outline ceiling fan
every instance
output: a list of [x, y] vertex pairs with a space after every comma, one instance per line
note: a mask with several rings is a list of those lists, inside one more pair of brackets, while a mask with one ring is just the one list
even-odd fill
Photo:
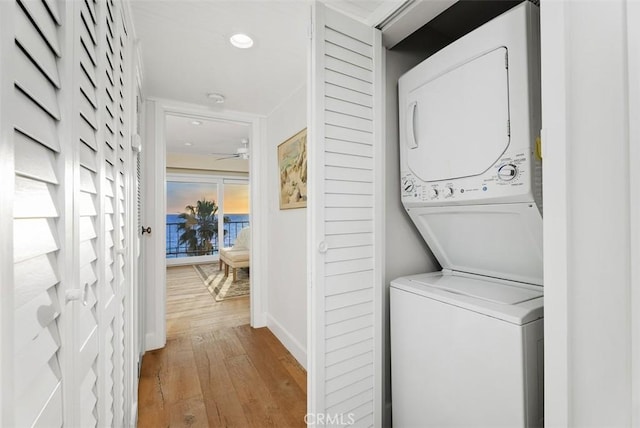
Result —
[[249, 153], [248, 148], [249, 140], [246, 138], [242, 138], [241, 142], [243, 146], [238, 148], [237, 149], [235, 154], [225, 153], [211, 153], [211, 155], [216, 156], [222, 156], [214, 160], [217, 161], [228, 159], [238, 159], [249, 160]]

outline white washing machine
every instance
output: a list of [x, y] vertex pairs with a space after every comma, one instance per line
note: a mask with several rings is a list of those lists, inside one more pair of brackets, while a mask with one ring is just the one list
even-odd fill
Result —
[[538, 8], [526, 1], [446, 47], [399, 78], [402, 204], [442, 267], [443, 271], [400, 278], [392, 282], [390, 302], [393, 423], [395, 427], [529, 427], [543, 424], [543, 325], [542, 178], [536, 140], [540, 127]]

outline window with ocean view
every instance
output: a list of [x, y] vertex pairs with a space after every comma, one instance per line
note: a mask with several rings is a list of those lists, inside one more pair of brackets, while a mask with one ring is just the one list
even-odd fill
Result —
[[189, 181], [179, 180], [173, 181], [168, 176], [167, 187], [166, 238], [166, 259], [196, 257], [203, 261], [217, 257], [220, 248], [231, 246], [240, 230], [249, 225], [248, 183], [237, 180], [210, 179]]

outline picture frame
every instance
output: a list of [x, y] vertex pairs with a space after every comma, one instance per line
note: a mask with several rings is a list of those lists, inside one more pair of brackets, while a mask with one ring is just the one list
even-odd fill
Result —
[[307, 129], [305, 128], [294, 135], [279, 145], [278, 150], [279, 192], [279, 206], [281, 210], [300, 208], [306, 208], [307, 204]]

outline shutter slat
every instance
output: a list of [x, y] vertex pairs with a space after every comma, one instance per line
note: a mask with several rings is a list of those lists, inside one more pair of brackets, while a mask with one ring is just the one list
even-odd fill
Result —
[[[325, 362], [327, 367], [334, 365], [366, 352], [372, 352], [374, 348], [373, 339], [367, 339], [367, 340], [356, 343], [335, 351], [326, 354], [326, 358]], [[364, 304], [359, 306], [365, 309], [367, 305]], [[363, 309], [362, 312], [369, 312]]]
[[[373, 389], [373, 377], [368, 377], [353, 383], [345, 387], [331, 393], [327, 394], [327, 406], [331, 407], [339, 403], [347, 400], [365, 391]], [[353, 416], [351, 411], [349, 414]]]
[[14, 303], [15, 308], [17, 309], [31, 301], [39, 295], [46, 292], [52, 287], [56, 285], [59, 280], [55, 268], [53, 264], [55, 259], [45, 254], [19, 263], [14, 264], [14, 278], [16, 286], [15, 290]]
[[[326, 296], [328, 297], [336, 295], [365, 289], [371, 286], [372, 276], [370, 272], [357, 272], [336, 278], [327, 285]], [[337, 321], [335, 317], [340, 317], [340, 313], [334, 313], [335, 310], [327, 313], [326, 324]], [[354, 312], [354, 317], [358, 312]], [[331, 317], [331, 321], [329, 317], [329, 313]]]
[[344, 194], [367, 195], [373, 195], [373, 183], [347, 181], [325, 180], [325, 194]]
[[57, 96], [56, 89], [51, 83], [41, 72], [24, 54], [22, 50], [17, 49], [17, 53], [14, 57], [14, 64], [16, 68], [16, 75], [15, 84], [32, 100], [56, 120], [60, 120], [60, 113], [57, 102]]
[[325, 86], [325, 97], [327, 98], [336, 99], [369, 108], [373, 107], [373, 98], [371, 94], [366, 94], [352, 90], [351, 89], [327, 83]]
[[373, 84], [342, 74], [330, 70], [326, 70], [326, 83], [338, 86], [345, 88], [349, 88], [350, 90], [358, 92], [369, 95], [373, 93]]
[[93, 221], [90, 217], [81, 217], [80, 220], [79, 231], [80, 229], [80, 241], [87, 241], [97, 237], [97, 235]]
[[[344, 334], [359, 330], [366, 327], [373, 327], [373, 315], [369, 313], [360, 317], [350, 318], [336, 323], [328, 324], [326, 328], [326, 338], [332, 338]], [[327, 371], [327, 378], [329, 379], [333, 377]]]
[[93, 62], [87, 51], [83, 49], [80, 49], [78, 55], [80, 64], [82, 69], [87, 76], [91, 83], [94, 88], [97, 88], [97, 77], [95, 67]]
[[367, 378], [371, 378], [372, 365], [368, 365], [359, 368], [351, 372], [346, 376], [335, 378], [331, 380], [327, 381], [327, 390], [329, 393], [333, 392], [338, 391], [360, 381]]
[[36, 420], [27, 426], [29, 426], [36, 428], [63, 427], [62, 398], [62, 386], [60, 382], [58, 384], [39, 414], [38, 415]]
[[356, 234], [365, 233], [373, 233], [373, 222], [370, 220], [365, 220], [361, 221], [337, 222], [327, 222], [325, 228], [325, 233], [327, 236], [332, 235]]
[[41, 367], [47, 364], [55, 355], [59, 348], [59, 339], [54, 329], [49, 328], [45, 328], [35, 337], [30, 340], [20, 351], [16, 353], [15, 370], [16, 379], [20, 379], [21, 382], [31, 383], [37, 374], [32, 368]]
[[39, 256], [59, 250], [57, 242], [56, 235], [53, 229], [53, 224], [48, 219], [18, 219], [14, 220], [14, 234], [21, 238], [14, 240], [14, 264], [37, 256]]
[[16, 15], [15, 25], [16, 31], [15, 38], [17, 42], [27, 54], [30, 58], [47, 77], [56, 88], [60, 89], [60, 81], [56, 61], [56, 56], [21, 10]]
[[358, 169], [373, 170], [373, 159], [369, 157], [364, 157], [355, 155], [351, 155], [335, 153], [325, 153], [325, 164], [328, 166], [342, 167], [347, 168]]
[[97, 214], [93, 196], [90, 194], [81, 192], [78, 199], [79, 201], [80, 212], [80, 216], [96, 216]]
[[372, 301], [373, 299], [373, 291], [370, 286], [369, 288], [341, 294], [342, 295], [327, 296], [326, 303], [327, 311], [332, 311], [337, 309], [344, 308]]
[[87, 193], [96, 194], [97, 192], [95, 181], [95, 175], [91, 171], [84, 168], [80, 168], [80, 191]]
[[331, 139], [350, 142], [364, 144], [372, 145], [373, 140], [373, 136], [370, 132], [366, 132], [337, 126], [327, 125], [325, 127], [325, 134], [326, 138]]
[[50, 218], [57, 217], [58, 215], [53, 195], [53, 186], [47, 183], [17, 176], [15, 180], [14, 218]]
[[55, 22], [42, 1], [30, 0], [18, 0], [18, 1], [26, 11], [37, 27], [42, 36], [53, 51], [58, 57], [61, 57], [59, 43], [57, 37], [57, 27]]
[[373, 329], [369, 328], [366, 328], [361, 330], [349, 333], [333, 338], [325, 340], [326, 344], [326, 351], [329, 352], [345, 347], [353, 343], [359, 342], [367, 339], [373, 336]]
[[329, 166], [325, 166], [325, 179], [330, 180], [351, 181], [356, 182], [373, 183], [373, 171], [364, 169], [354, 169], [341, 167]]
[[16, 336], [14, 343], [15, 348], [17, 352], [21, 351], [36, 337], [40, 334], [43, 325], [48, 325], [56, 320], [60, 314], [57, 302], [52, 301], [51, 296], [46, 292], [42, 292], [33, 299], [15, 311], [15, 323], [20, 326], [21, 334]]
[[80, 271], [80, 284], [94, 284], [97, 280], [95, 272], [92, 266], [90, 265], [84, 265], [86, 266], [81, 266]]
[[335, 249], [328, 249], [326, 257], [326, 262], [329, 263], [341, 261], [345, 261], [362, 259], [369, 258], [373, 257], [373, 246], [362, 246], [360, 247], [354, 247]]
[[349, 75], [350, 76], [364, 81], [368, 83], [372, 83], [370, 79], [372, 78], [370, 70], [368, 70], [345, 60], [328, 56], [325, 62], [325, 67], [327, 70], [331, 70], [341, 74]]
[[19, 133], [14, 133], [15, 154], [15, 164], [16, 174], [57, 185], [58, 181], [56, 174], [54, 153], [49, 149]]
[[325, 105], [325, 109], [329, 111], [341, 113], [356, 117], [370, 121], [373, 119], [373, 113], [371, 108], [359, 105], [336, 99], [331, 98], [327, 98]]
[[365, 220], [373, 220], [374, 215], [370, 206], [365, 208], [325, 208], [325, 217], [326, 221], [342, 221]]
[[51, 17], [58, 26], [60, 26], [62, 22], [61, 22], [59, 10], [57, 3], [55, 0], [43, 0]]
[[357, 194], [353, 195], [345, 194], [339, 194], [325, 193], [325, 206], [333, 208], [346, 207], [363, 208], [369, 208], [373, 207], [374, 200], [372, 195], [365, 195]]
[[83, 119], [78, 121], [78, 131], [80, 140], [87, 146], [91, 148], [93, 151], [97, 151], [97, 145], [95, 129], [85, 120]]
[[358, 130], [364, 132], [372, 132], [373, 128], [373, 122], [370, 120], [363, 119], [345, 114], [329, 111], [325, 111], [325, 119], [327, 124], [348, 129]]
[[[98, 129], [97, 117], [97, 113], [95, 108], [87, 97], [83, 96], [79, 100], [79, 106], [80, 114], [87, 123], [92, 128], [94, 132]], [[95, 141], [95, 135], [94, 138]]]
[[343, 47], [330, 43], [329, 42], [326, 46], [325, 54], [327, 57], [334, 58], [345, 63], [351, 64], [369, 72], [372, 68], [372, 62], [371, 58], [359, 54]]
[[363, 157], [372, 158], [373, 156], [373, 150], [372, 146], [365, 144], [361, 144], [349, 142], [330, 139], [326, 139], [325, 152], [328, 153], [333, 153], [351, 155]]
[[88, 10], [86, 2], [82, 2], [83, 7], [81, 9], [80, 13], [83, 24], [83, 28], [91, 38], [92, 45], [97, 45], [97, 36], [94, 23], [91, 16], [91, 12]]
[[356, 234], [352, 234], [334, 235], [326, 236], [325, 240], [329, 248], [333, 249], [338, 248], [350, 247], [354, 247], [366, 245], [373, 245], [373, 233], [358, 233]]
[[36, 141], [56, 152], [60, 152], [60, 147], [58, 138], [56, 120], [39, 107], [24, 94], [19, 90], [15, 90], [14, 116], [15, 120], [14, 125], [17, 130]]
[[345, 261], [326, 263], [325, 274], [327, 277], [365, 271], [373, 269], [374, 265], [373, 263], [373, 259], [369, 258], [370, 259], [361, 259]]
[[325, 38], [326, 42], [349, 50], [357, 53], [367, 58], [371, 59], [373, 54], [373, 49], [371, 43], [366, 43], [359, 39], [352, 37], [346, 32], [328, 26], [325, 33]]
[[80, 158], [80, 165], [94, 172], [98, 171], [97, 170], [97, 162], [95, 158], [95, 153], [93, 149], [88, 146], [84, 144], [80, 144], [79, 152]]
[[372, 400], [373, 402], [373, 388], [350, 399], [337, 404], [337, 405], [326, 408], [330, 414], [347, 414], [353, 409], [361, 406], [366, 403], [369, 403], [369, 407], [373, 410]]
[[97, 18], [95, 6], [93, 1], [91, 0], [85, 0], [85, 5], [90, 14], [93, 26], [97, 24]]
[[98, 258], [92, 241], [91, 241], [86, 241], [80, 242], [80, 260], [79, 265], [82, 267], [87, 266]]
[[95, 110], [98, 106], [97, 104], [96, 91], [91, 81], [88, 76], [84, 73], [80, 73], [79, 79], [79, 83], [80, 89], [83, 94], [91, 104]]

